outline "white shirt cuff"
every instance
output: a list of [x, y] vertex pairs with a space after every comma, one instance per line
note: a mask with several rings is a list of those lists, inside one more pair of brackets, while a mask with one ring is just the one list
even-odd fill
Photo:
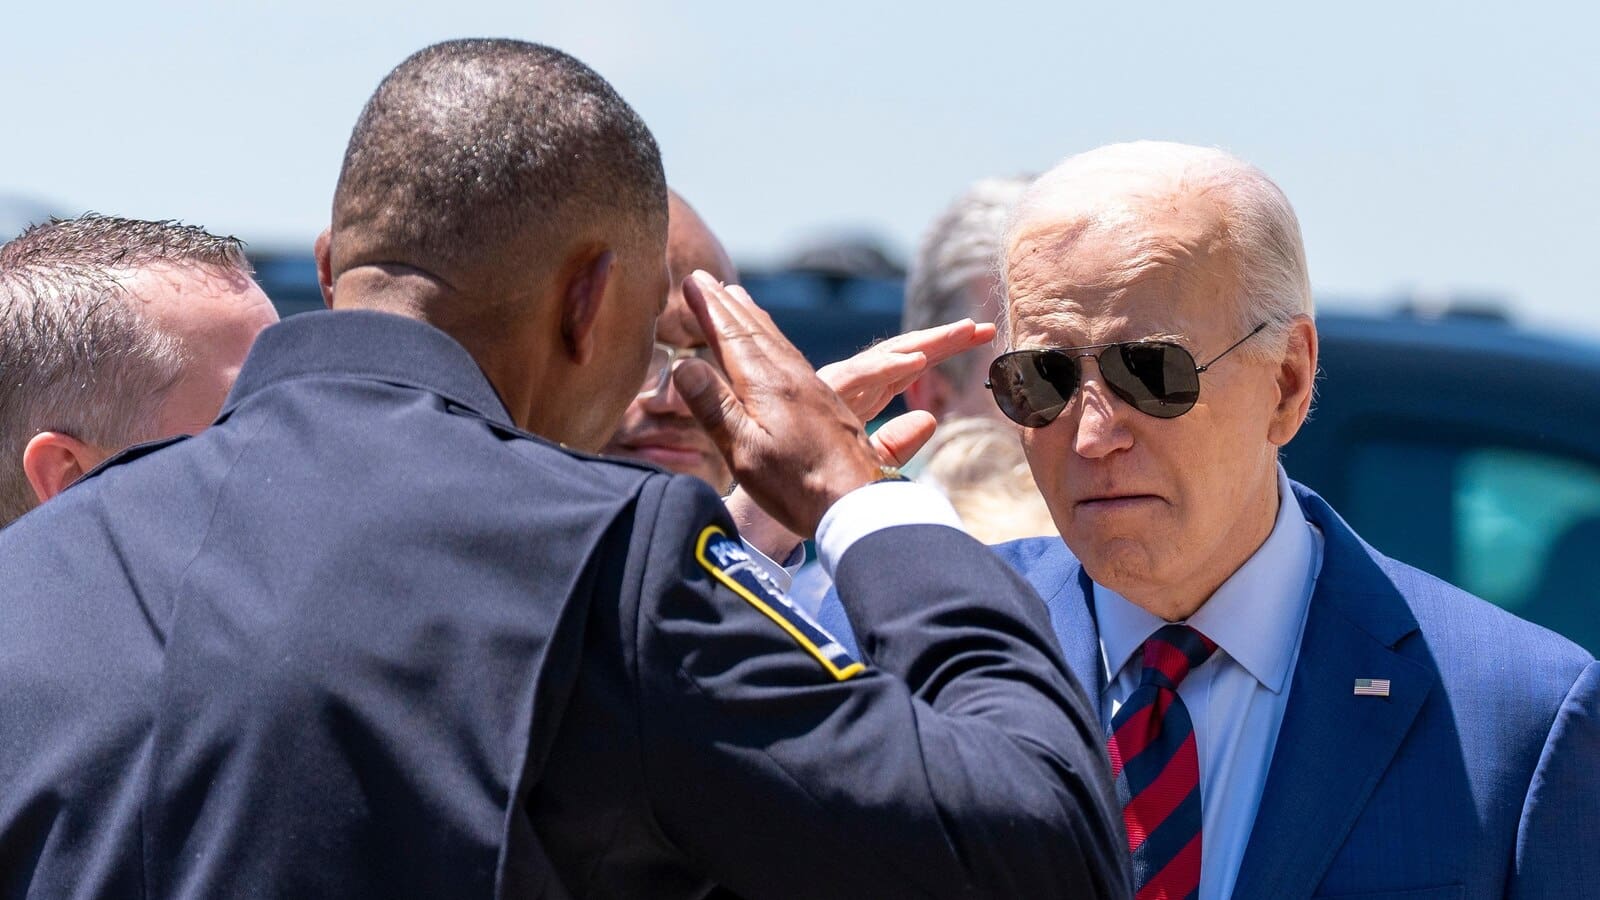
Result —
[[791, 588], [794, 576], [805, 562], [804, 545], [800, 545], [791, 553], [787, 564], [780, 564], [772, 559], [748, 541], [741, 541], [746, 551], [754, 562], [761, 567], [783, 592], [787, 593]]
[[902, 525], [933, 524], [963, 529], [961, 520], [947, 498], [934, 488], [908, 481], [879, 481], [856, 489], [842, 497], [827, 511], [818, 527], [816, 538], [819, 560], [830, 578], [834, 577], [838, 561], [855, 542], [877, 531]]

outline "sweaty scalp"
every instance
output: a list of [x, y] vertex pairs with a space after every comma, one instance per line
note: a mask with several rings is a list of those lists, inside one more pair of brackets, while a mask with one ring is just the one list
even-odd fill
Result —
[[394, 263], [450, 272], [496, 256], [514, 238], [552, 241], [595, 217], [622, 216], [622, 221], [665, 222], [667, 189], [657, 144], [640, 118], [600, 75], [566, 53], [539, 44], [503, 39], [470, 39], [438, 43], [407, 58], [384, 79], [362, 112], [350, 138], [335, 195], [333, 213], [335, 275], [358, 265]]

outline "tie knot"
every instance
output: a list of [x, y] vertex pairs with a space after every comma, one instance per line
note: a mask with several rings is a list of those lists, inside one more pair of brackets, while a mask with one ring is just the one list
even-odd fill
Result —
[[1161, 628], [1143, 643], [1143, 669], [1141, 684], [1156, 684], [1175, 691], [1190, 671], [1204, 663], [1218, 646], [1204, 635], [1190, 626], [1179, 624], [1169, 624]]

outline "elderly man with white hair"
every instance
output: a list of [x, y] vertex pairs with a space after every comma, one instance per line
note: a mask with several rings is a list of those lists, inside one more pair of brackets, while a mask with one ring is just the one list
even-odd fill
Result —
[[1590, 896], [1600, 882], [1600, 664], [1577, 646], [1372, 549], [1315, 493], [1289, 480], [1276, 459], [1310, 409], [1318, 346], [1303, 246], [1295, 214], [1283, 193], [1258, 169], [1215, 149], [1145, 142], [1109, 146], [1070, 158], [1036, 181], [1019, 202], [1008, 229], [1003, 259], [1008, 347], [989, 369], [998, 408], [1023, 427], [1023, 447], [1061, 536], [1020, 540], [996, 548], [1046, 598], [1066, 659], [1100, 706], [1140, 897], [1269, 898], [1318, 896], [1441, 898]]

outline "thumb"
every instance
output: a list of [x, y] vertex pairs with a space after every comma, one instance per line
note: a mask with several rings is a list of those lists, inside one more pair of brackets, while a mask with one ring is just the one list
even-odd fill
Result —
[[711, 437], [732, 467], [733, 462], [731, 450], [736, 443], [738, 433], [747, 427], [747, 418], [742, 404], [729, 387], [707, 362], [692, 358], [681, 361], [670, 372], [674, 386], [690, 412]]
[[906, 464], [934, 434], [937, 426], [935, 418], [928, 412], [919, 410], [906, 413], [889, 420], [876, 430], [870, 440], [875, 450], [887, 464], [898, 466]]

